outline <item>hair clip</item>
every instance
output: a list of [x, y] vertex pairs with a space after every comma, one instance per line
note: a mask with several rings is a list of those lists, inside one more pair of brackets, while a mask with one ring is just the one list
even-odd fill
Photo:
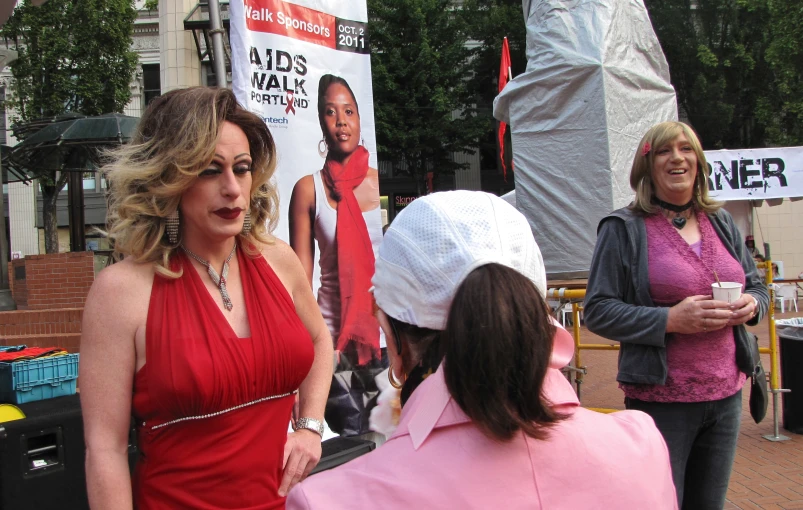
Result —
[[651, 149], [651, 146], [649, 142], [647, 140], [644, 145], [642, 151], [642, 156], [647, 156]]

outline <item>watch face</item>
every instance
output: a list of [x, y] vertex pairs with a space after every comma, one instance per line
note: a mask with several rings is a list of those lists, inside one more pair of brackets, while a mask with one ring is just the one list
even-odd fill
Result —
[[319, 420], [308, 418], [299, 418], [296, 423], [296, 429], [304, 428], [315, 431], [317, 433], [322, 436], [323, 434], [323, 424]]

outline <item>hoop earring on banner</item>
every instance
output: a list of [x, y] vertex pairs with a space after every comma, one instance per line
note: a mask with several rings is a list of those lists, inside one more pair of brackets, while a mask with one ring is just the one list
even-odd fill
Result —
[[176, 209], [169, 215], [165, 219], [165, 229], [168, 240], [171, 245], [178, 245], [178, 237], [180, 221], [180, 217], [178, 209]]
[[394, 388], [399, 390], [402, 389], [402, 388], [404, 384], [404, 380], [400, 382], [396, 380], [394, 375], [393, 374], [393, 370], [391, 365], [389, 368], [388, 366], [388, 377], [390, 385]]
[[[318, 152], [321, 157], [324, 158], [326, 157], [328, 150], [328, 145], [326, 142], [325, 138], [322, 138], [318, 145]], [[323, 145], [323, 150], [321, 147], [322, 143]]]

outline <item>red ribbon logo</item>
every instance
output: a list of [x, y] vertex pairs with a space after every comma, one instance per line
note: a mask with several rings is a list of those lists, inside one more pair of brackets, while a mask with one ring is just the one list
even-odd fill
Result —
[[291, 113], [291, 111], [294, 115], [296, 114], [295, 109], [293, 104], [294, 92], [289, 90], [287, 91], [286, 92], [286, 96], [287, 106], [285, 112], [286, 113]]

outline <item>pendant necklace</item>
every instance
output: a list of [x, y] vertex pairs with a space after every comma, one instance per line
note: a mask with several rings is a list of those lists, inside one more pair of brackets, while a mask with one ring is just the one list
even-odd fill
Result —
[[688, 210], [691, 209], [694, 204], [694, 199], [691, 200], [685, 204], [680, 206], [663, 201], [654, 196], [653, 196], [650, 201], [655, 205], [657, 205], [667, 211], [674, 212], [675, 216], [671, 221], [674, 227], [678, 230], [682, 230], [685, 226], [687, 222], [687, 219], [684, 213]]
[[210, 263], [188, 249], [182, 244], [181, 247], [185, 252], [188, 255], [206, 267], [209, 275], [213, 282], [217, 287], [222, 297], [224, 306], [226, 310], [231, 311], [233, 306], [226, 287], [226, 280], [229, 269], [229, 263], [235, 253], [237, 245], [235, 240], [233, 249], [223, 264], [222, 274], [218, 275], [217, 271], [212, 267]]

